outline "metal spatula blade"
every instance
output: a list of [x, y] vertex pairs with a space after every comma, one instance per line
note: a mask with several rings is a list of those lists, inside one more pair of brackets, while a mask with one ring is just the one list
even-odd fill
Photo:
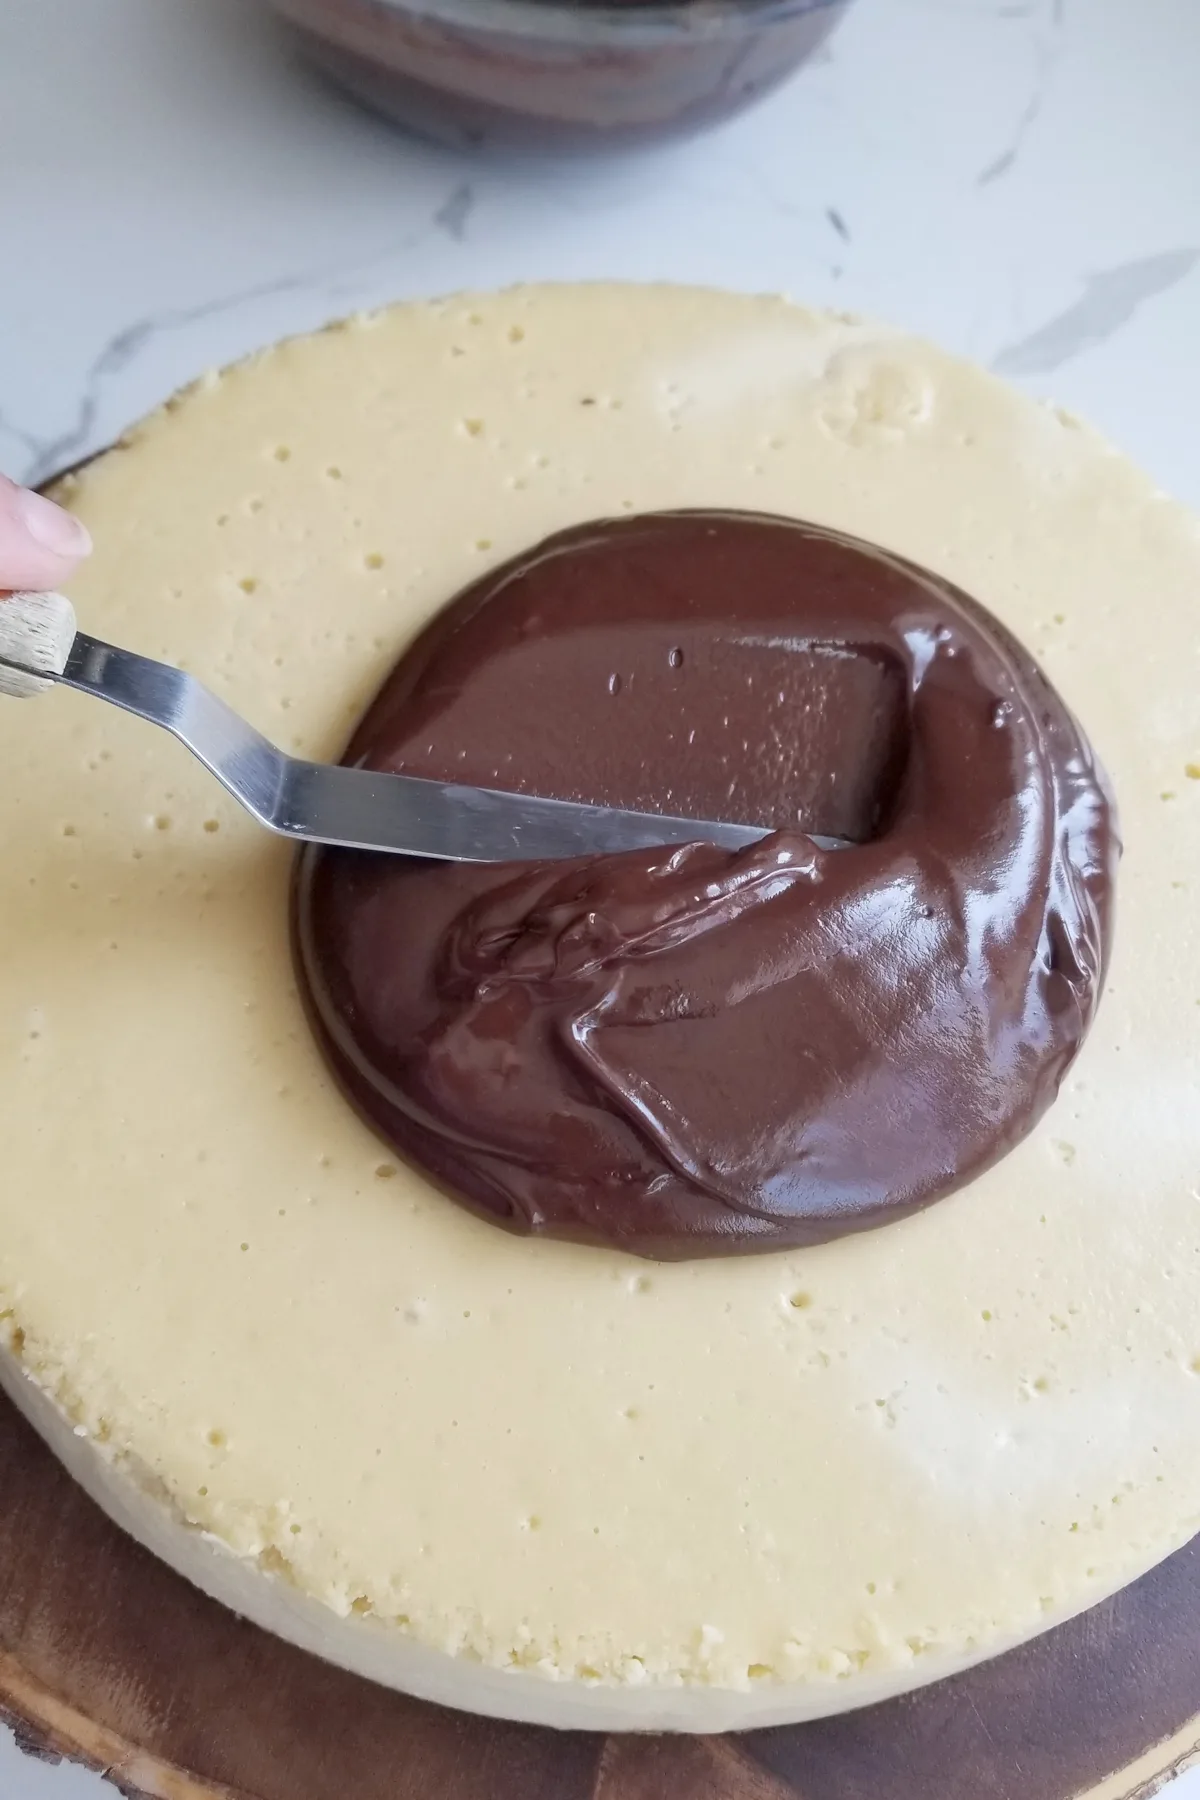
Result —
[[[0, 602], [0, 692], [24, 698], [56, 683], [98, 697], [163, 728], [179, 739], [260, 823], [282, 836], [323, 844], [466, 862], [549, 860], [701, 841], [736, 850], [761, 838], [770, 828], [629, 811], [308, 761], [287, 756], [191, 675], [78, 632], [70, 602], [56, 594], [20, 594]], [[840, 839], [814, 838], [821, 848], [841, 848]]]

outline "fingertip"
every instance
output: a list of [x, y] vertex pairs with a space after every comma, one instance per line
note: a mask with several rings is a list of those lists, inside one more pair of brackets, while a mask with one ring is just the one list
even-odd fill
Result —
[[0, 588], [50, 589], [60, 583], [92, 548], [91, 535], [81, 521], [49, 499], [0, 476]]

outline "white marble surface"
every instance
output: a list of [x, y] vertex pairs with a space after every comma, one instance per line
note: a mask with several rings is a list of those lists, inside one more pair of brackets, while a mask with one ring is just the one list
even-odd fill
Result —
[[[110, 440], [126, 422], [202, 369], [339, 313], [401, 296], [536, 277], [664, 277], [790, 292], [808, 301], [881, 314], [925, 332], [1089, 416], [1183, 499], [1200, 502], [1200, 9], [1193, 0], [861, 0], [825, 59], [760, 108], [702, 142], [603, 164], [512, 166], [422, 147], [354, 109], [295, 66], [265, 16], [247, 0], [0, 0], [0, 468], [30, 480]], [[104, 1792], [92, 1776], [25, 1763], [0, 1736], [2, 1800], [87, 1800]], [[1200, 1771], [1177, 1784], [1178, 1800], [1200, 1800]]]

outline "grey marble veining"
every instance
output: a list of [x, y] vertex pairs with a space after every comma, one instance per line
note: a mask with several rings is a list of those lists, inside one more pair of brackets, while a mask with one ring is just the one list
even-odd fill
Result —
[[1055, 371], [1071, 358], [1102, 344], [1131, 320], [1143, 304], [1189, 276], [1200, 258], [1200, 247], [1188, 247], [1126, 262], [1087, 277], [1079, 299], [1022, 339], [1002, 348], [991, 364], [996, 373], [1012, 377], [1043, 374]]

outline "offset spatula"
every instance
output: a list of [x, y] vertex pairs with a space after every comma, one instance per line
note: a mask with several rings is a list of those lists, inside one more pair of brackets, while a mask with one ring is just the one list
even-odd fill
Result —
[[[628, 811], [307, 761], [287, 756], [192, 676], [78, 632], [73, 607], [62, 595], [19, 593], [0, 601], [0, 694], [28, 698], [57, 683], [98, 697], [163, 728], [179, 739], [260, 823], [283, 836], [325, 844], [465, 862], [545, 860], [701, 841], [736, 850], [764, 836], [769, 828]], [[840, 840], [815, 838], [821, 848], [840, 848]]]

